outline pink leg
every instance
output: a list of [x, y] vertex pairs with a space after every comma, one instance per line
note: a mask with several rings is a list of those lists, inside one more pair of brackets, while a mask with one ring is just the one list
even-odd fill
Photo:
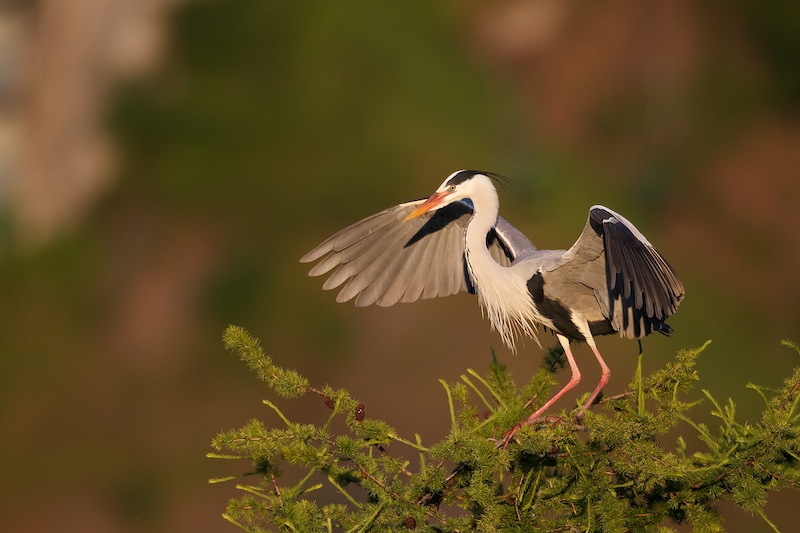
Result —
[[603, 389], [610, 379], [610, 370], [604, 361], [592, 337], [588, 337], [587, 342], [592, 350], [601, 368], [601, 379], [589, 398], [584, 404], [578, 414], [578, 418], [582, 416], [584, 411], [592, 406]]
[[561, 335], [556, 335], [564, 351], [571, 369], [571, 375], [570, 379], [566, 385], [528, 418], [525, 423], [531, 423], [537, 419], [565, 394], [577, 385], [581, 379], [581, 374], [579, 369], [571, 352], [569, 344], [569, 340]]
[[510, 441], [514, 436], [523, 426], [534, 422], [559, 399], [566, 393], [573, 388], [580, 382], [581, 376], [580, 372], [569, 347], [569, 340], [561, 335], [556, 335], [566, 354], [571, 370], [571, 376], [569, 382], [555, 395], [525, 420], [521, 422], [504, 434], [503, 438], [496, 444], [499, 446], [507, 446]]

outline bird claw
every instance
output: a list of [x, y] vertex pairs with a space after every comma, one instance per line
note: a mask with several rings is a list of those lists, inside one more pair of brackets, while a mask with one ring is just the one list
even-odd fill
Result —
[[[538, 425], [547, 424], [554, 426], [564, 423], [565, 421], [564, 417], [558, 416], [546, 416], [533, 419], [527, 419], [520, 422], [512, 428], [503, 434], [502, 438], [498, 439], [492, 439], [495, 443], [495, 447], [505, 449], [514, 438], [517, 432], [523, 427], [527, 425]], [[538, 427], [537, 431], [542, 427]]]

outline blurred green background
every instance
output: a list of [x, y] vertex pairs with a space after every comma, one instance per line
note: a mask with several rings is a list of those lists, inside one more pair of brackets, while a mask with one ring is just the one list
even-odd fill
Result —
[[[207, 484], [207, 478], [239, 472], [247, 466], [205, 459], [212, 436], [256, 417], [275, 423], [273, 413], [259, 402], [269, 392], [221, 347], [220, 334], [230, 322], [249, 328], [278, 363], [307, 374], [315, 384], [346, 388], [366, 404], [367, 416], [383, 418], [408, 437], [417, 431], [428, 441], [444, 436], [449, 415], [438, 377], [453, 382], [469, 367], [485, 371], [493, 347], [521, 383], [537, 370], [542, 351], [529, 341], [517, 355], [507, 353], [469, 295], [384, 309], [339, 305], [296, 259], [343, 226], [395, 203], [426, 196], [454, 169], [477, 168], [504, 173], [519, 185], [501, 190], [501, 213], [542, 248], [567, 248], [581, 231], [590, 205], [601, 202], [631, 219], [675, 266], [687, 286], [687, 297], [671, 323], [674, 335], [645, 340], [646, 372], [660, 367], [676, 350], [714, 340], [700, 361], [701, 386], [736, 401], [741, 418], [758, 418], [761, 400], [744, 383], [777, 386], [799, 361], [778, 340], [800, 338], [800, 4], [786, 0], [751, 2], [505, 0], [295, 3], [266, 0], [85, 0], [0, 3], [0, 398], [1, 531], [234, 531], [220, 516], [234, 488]], [[608, 336], [598, 342], [613, 371], [609, 394], [622, 391], [633, 375], [637, 345]], [[799, 519], [795, 494], [772, 496], [766, 512], [786, 531]], [[320, 402], [303, 400], [284, 406], [289, 416], [310, 421], [328, 417]], [[764, 530], [764, 522], [724, 506], [730, 531]], [[585, 371], [580, 393], [590, 391], [599, 374], [584, 346], [576, 354]]]

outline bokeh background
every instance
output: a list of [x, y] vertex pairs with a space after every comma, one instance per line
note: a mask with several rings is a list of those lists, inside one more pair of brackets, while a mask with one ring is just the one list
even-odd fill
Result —
[[[469, 367], [485, 371], [493, 347], [521, 383], [538, 369], [542, 351], [530, 342], [516, 355], [506, 352], [469, 295], [384, 309], [338, 305], [296, 260], [325, 237], [357, 219], [399, 202], [429, 195], [454, 169], [477, 168], [504, 173], [519, 185], [501, 190], [502, 213], [542, 248], [567, 248], [581, 231], [589, 205], [602, 202], [632, 219], [682, 275], [689, 294], [672, 322], [674, 336], [646, 339], [646, 372], [660, 367], [676, 350], [714, 340], [700, 360], [701, 386], [736, 401], [741, 418], [758, 418], [761, 400], [744, 383], [777, 386], [799, 361], [779, 340], [800, 338], [800, 4], [790, 1], [502, 0], [302, 3], [265, 0], [40, 0], [0, 2], [0, 508], [1, 531], [234, 531], [220, 516], [234, 488], [207, 484], [207, 478], [244, 471], [247, 465], [205, 459], [212, 436], [255, 417], [278, 423], [260, 400], [270, 393], [219, 342], [229, 322], [249, 328], [278, 363], [306, 373], [315, 384], [345, 387], [366, 404], [367, 415], [387, 420], [402, 433], [432, 440], [445, 434], [449, 415], [438, 377], [453, 382]], [[636, 343], [606, 337], [599, 341], [614, 373], [607, 393], [621, 392], [634, 374]], [[795, 492], [771, 497], [767, 513], [786, 531], [800, 518]], [[281, 405], [294, 418], [320, 421], [328, 412], [311, 398]], [[724, 505], [730, 531], [765, 530], [761, 520]], [[577, 348], [585, 369], [585, 393], [598, 377], [588, 352]]]

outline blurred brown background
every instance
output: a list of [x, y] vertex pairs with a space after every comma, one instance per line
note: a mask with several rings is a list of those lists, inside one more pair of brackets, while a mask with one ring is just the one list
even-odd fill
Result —
[[[778, 340], [800, 340], [800, 6], [792, 1], [611, 0], [592, 3], [566, 0], [303, 3], [207, 0], [40, 0], [0, 2], [0, 436], [0, 531], [234, 531], [220, 516], [233, 486], [208, 486], [207, 478], [239, 472], [247, 466], [204, 458], [213, 435], [257, 417], [277, 423], [260, 400], [269, 394], [218, 340], [229, 322], [248, 327], [280, 364], [305, 372], [315, 383], [347, 388], [367, 406], [367, 415], [386, 419], [407, 437], [418, 431], [427, 442], [444, 435], [449, 414], [438, 377], [453, 382], [469, 367], [485, 371], [493, 346], [521, 383], [537, 370], [542, 351], [530, 342], [516, 356], [506, 352], [469, 295], [385, 309], [337, 305], [296, 259], [332, 232], [389, 205], [428, 195], [454, 169], [477, 168], [502, 172], [520, 185], [501, 190], [502, 213], [542, 248], [567, 248], [579, 234], [590, 204], [603, 203], [632, 219], [680, 272], [689, 291], [668, 337], [646, 339], [646, 370], [658, 369], [677, 349], [714, 341], [700, 361], [701, 385], [722, 399], [735, 398], [741, 418], [758, 418], [761, 400], [744, 383], [777, 386], [799, 361]], [[634, 372], [636, 344], [608, 337], [599, 341], [614, 373], [607, 394], [622, 391]], [[786, 531], [800, 518], [794, 493], [772, 497], [766, 511]], [[318, 401], [283, 404], [288, 414], [305, 421], [328, 417]], [[730, 531], [765, 530], [764, 522], [724, 506]], [[584, 347], [577, 352], [586, 374], [580, 393], [590, 390], [598, 376]]]

